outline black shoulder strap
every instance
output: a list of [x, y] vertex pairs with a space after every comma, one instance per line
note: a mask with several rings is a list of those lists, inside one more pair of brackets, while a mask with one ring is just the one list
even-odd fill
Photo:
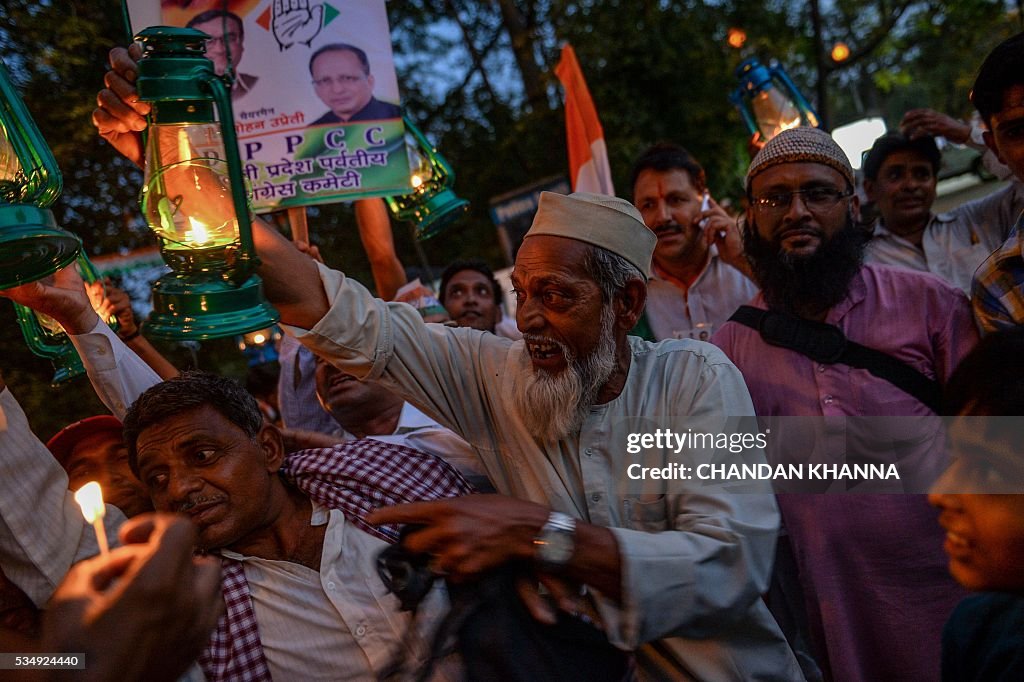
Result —
[[887, 381], [915, 398], [934, 412], [939, 410], [941, 390], [939, 384], [905, 363], [883, 352], [862, 345], [848, 339], [842, 331], [834, 325], [802, 319], [794, 316], [743, 305], [728, 319], [759, 331], [765, 342], [799, 352], [817, 362], [825, 364], [843, 364], [868, 371], [875, 376]]

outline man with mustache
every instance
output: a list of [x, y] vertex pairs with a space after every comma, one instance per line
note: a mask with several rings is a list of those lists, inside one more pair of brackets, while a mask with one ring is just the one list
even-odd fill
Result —
[[875, 141], [863, 164], [864, 188], [869, 200], [875, 203], [880, 217], [865, 251], [865, 261], [934, 273], [968, 293], [974, 271], [1005, 239], [1014, 221], [1024, 207], [1024, 186], [1016, 183], [976, 201], [968, 202], [946, 213], [932, 214], [932, 206], [936, 198], [937, 176], [942, 156], [932, 136], [911, 138], [899, 132], [890, 132]]
[[[752, 161], [745, 181], [749, 202], [745, 250], [762, 293], [751, 303], [760, 326], [728, 321], [713, 339], [742, 371], [759, 416], [842, 417], [935, 415], [925, 396], [852, 364], [855, 359], [814, 359], [769, 332], [779, 320], [808, 334], [806, 321], [831, 325], [853, 342], [882, 353], [930, 384], [944, 382], [978, 338], [964, 294], [933, 275], [862, 263], [865, 236], [857, 226], [858, 209], [853, 170], [845, 154], [827, 133], [810, 127], [784, 131], [768, 142]], [[934, 514], [922, 495], [873, 494], [782, 494], [777, 497], [804, 598], [788, 604], [797, 613], [806, 610], [812, 649], [828, 680], [938, 680], [941, 625], [962, 594], [947, 576]], [[904, 479], [939, 465], [928, 439], [899, 459]], [[844, 440], [825, 455], [855, 457]], [[914, 421], [900, 422], [894, 437], [907, 438]], [[782, 447], [779, 456], [805, 456]], [[846, 419], [848, 440], [857, 421]], [[794, 579], [784, 572], [777, 580]]]
[[[265, 423], [255, 399], [231, 379], [193, 372], [164, 383], [123, 345], [91, 308], [80, 277], [70, 267], [58, 273], [53, 284], [32, 283], [3, 293], [51, 315], [70, 332], [102, 400], [125, 421], [126, 458], [110, 448], [105, 467], [129, 467], [135, 485], [129, 489], [112, 488], [105, 521], [114, 538], [118, 524], [144, 504], [146, 508], [188, 514], [199, 530], [199, 548], [220, 553], [224, 559], [223, 597], [229, 608], [199, 663], [207, 679], [317, 679], [328, 673], [333, 680], [373, 678], [389, 665], [396, 642], [410, 642], [414, 659], [425, 653], [425, 644], [416, 636], [407, 640], [408, 617], [399, 612], [397, 598], [388, 595], [376, 572], [376, 552], [397, 538], [394, 529], [378, 529], [362, 521], [372, 505], [466, 493], [471, 489], [456, 472], [432, 456], [400, 445], [365, 439], [287, 456], [278, 429]], [[0, 392], [0, 458], [11, 470], [0, 496], [0, 558], [4, 571], [39, 603], [44, 603], [72, 561], [96, 553], [95, 536], [66, 491], [68, 479], [32, 433], [22, 412], [7, 390]], [[436, 594], [423, 603], [423, 625], [431, 626], [444, 605]], [[57, 458], [81, 425], [50, 442]], [[437, 679], [453, 679], [447, 665], [437, 670]], [[134, 403], [126, 415], [122, 405]]]
[[[626, 479], [628, 436], [663, 425], [685, 432], [688, 418], [716, 420], [753, 413], [740, 375], [715, 347], [688, 341], [669, 341], [654, 345], [626, 336], [644, 309], [647, 273], [656, 238], [630, 203], [601, 195], [542, 193], [535, 220], [517, 256], [513, 280], [518, 301], [517, 323], [525, 338], [519, 343], [474, 329], [426, 324], [410, 306], [383, 302], [341, 273], [312, 263], [270, 229], [257, 225], [257, 243], [267, 295], [302, 342], [356, 378], [378, 381], [467, 439], [500, 495], [469, 497], [449, 503], [407, 505], [374, 513], [368, 520], [425, 525], [406, 539], [411, 550], [433, 554], [433, 566], [459, 580], [513, 561], [530, 566], [566, 610], [581, 610], [579, 594], [566, 586], [585, 584], [613, 644], [635, 651], [643, 676], [696, 679], [799, 679], [799, 666], [759, 597], [766, 586], [777, 519], [770, 494], [726, 495], [718, 488], [686, 485], [670, 494], [644, 495], [630, 489]], [[664, 462], [672, 452], [659, 445], [651, 455]], [[536, 613], [554, 616], [533, 600]]]
[[[279, 432], [264, 421], [254, 398], [231, 380], [199, 372], [190, 372], [147, 389], [133, 404], [124, 418], [130, 465], [149, 493], [157, 510], [187, 514], [198, 529], [197, 547], [222, 556], [224, 579], [222, 589], [230, 611], [199, 661], [207, 675], [219, 679], [317, 679], [373, 679], [389, 666], [398, 641], [415, 659], [427, 655], [424, 626], [430, 627], [443, 610], [444, 598], [435, 590], [420, 606], [418, 632], [408, 634], [412, 616], [400, 612], [398, 597], [387, 593], [377, 574], [377, 554], [397, 537], [393, 529], [371, 527], [364, 520], [367, 511], [377, 504], [467, 494], [471, 490], [456, 472], [428, 454], [365, 440], [335, 449], [308, 450], [286, 456]], [[453, 679], [453, 670], [440, 667], [432, 679]]]
[[704, 169], [684, 148], [668, 143], [659, 143], [646, 150], [635, 163], [632, 173], [633, 202], [643, 217], [644, 222], [657, 236], [648, 288], [648, 296], [644, 319], [655, 339], [688, 338], [707, 340], [737, 307], [749, 301], [758, 291], [750, 278], [736, 222], [708, 196]]

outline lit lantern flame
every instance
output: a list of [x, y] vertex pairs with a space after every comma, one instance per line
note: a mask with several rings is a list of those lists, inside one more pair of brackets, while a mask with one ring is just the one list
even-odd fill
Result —
[[419, 188], [423, 183], [422, 177], [418, 174], [412, 174], [411, 177], [411, 183], [413, 188]]
[[186, 233], [186, 239], [191, 243], [197, 245], [201, 245], [210, 241], [210, 236], [206, 226], [194, 218], [188, 217], [192, 229]]
[[779, 124], [779, 131], [788, 130], [800, 126], [801, 122], [800, 118], [797, 117], [787, 121], [781, 121]]
[[253, 342], [256, 344], [263, 344], [266, 340], [266, 336], [261, 333], [257, 333], [253, 338]]
[[88, 483], [73, 494], [76, 501], [81, 507], [83, 515], [88, 523], [92, 523], [104, 517], [105, 511], [101, 488], [98, 482], [93, 481]]

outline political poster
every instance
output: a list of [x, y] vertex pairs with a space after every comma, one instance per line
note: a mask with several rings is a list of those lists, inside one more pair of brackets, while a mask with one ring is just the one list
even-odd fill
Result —
[[366, 197], [402, 194], [411, 191], [409, 162], [384, 0], [128, 0], [133, 33], [152, 25], [190, 26], [210, 35], [205, 52], [218, 73], [233, 72], [232, 106], [243, 170], [250, 186], [250, 196], [257, 212]]

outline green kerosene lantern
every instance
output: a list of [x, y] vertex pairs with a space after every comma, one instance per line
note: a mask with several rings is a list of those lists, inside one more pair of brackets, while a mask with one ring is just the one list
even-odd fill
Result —
[[82, 245], [77, 237], [57, 227], [52, 212], [47, 209], [59, 196], [62, 186], [61, 176], [50, 150], [9, 79], [5, 68], [0, 63], [0, 289], [6, 289], [46, 277], [74, 261]]
[[413, 222], [416, 239], [423, 240], [435, 236], [465, 215], [469, 207], [469, 202], [458, 197], [453, 190], [455, 175], [447, 161], [429, 142], [421, 132], [406, 115], [403, 119], [406, 130], [406, 148], [410, 163], [412, 192], [405, 195], [386, 198], [389, 208], [398, 219]]
[[162, 338], [199, 340], [237, 335], [269, 327], [279, 319], [277, 311], [263, 298], [261, 280], [254, 274], [258, 263], [252, 238], [251, 216], [234, 127], [229, 84], [215, 74], [213, 64], [204, 55], [207, 35], [192, 28], [152, 27], [135, 37], [144, 45], [137, 82], [140, 99], [152, 103], [141, 202], [144, 217], [160, 239], [162, 256], [172, 272], [160, 278], [153, 286], [153, 311], [146, 325], [147, 333]]
[[[77, 352], [62, 325], [51, 317], [16, 303], [15, 308], [19, 324], [28, 346], [33, 353], [50, 360], [56, 370], [50, 384], [55, 387], [85, 373], [85, 369]], [[84, 281], [90, 283], [99, 280], [99, 273], [83, 252], [77, 257], [77, 266]], [[116, 316], [104, 321], [114, 330], [118, 328]]]

